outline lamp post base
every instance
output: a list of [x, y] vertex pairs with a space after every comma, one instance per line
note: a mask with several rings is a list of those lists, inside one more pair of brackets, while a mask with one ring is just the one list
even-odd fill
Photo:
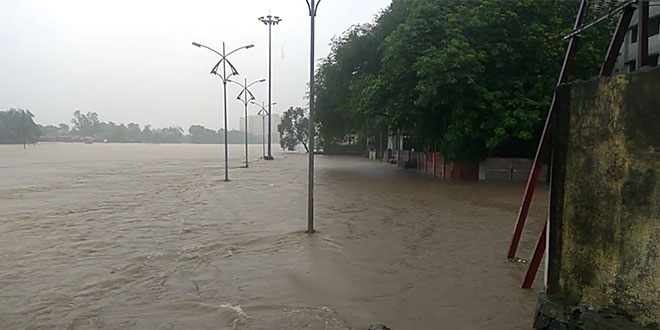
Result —
[[274, 157], [269, 155], [270, 156], [265, 156], [264, 159], [267, 160], [274, 160]]

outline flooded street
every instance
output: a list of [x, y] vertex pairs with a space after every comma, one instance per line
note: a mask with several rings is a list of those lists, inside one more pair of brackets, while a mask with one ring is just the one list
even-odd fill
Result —
[[[526, 265], [503, 262], [524, 187], [523, 183], [461, 183], [430, 179], [377, 162], [353, 157], [317, 157], [316, 217], [318, 233], [310, 236], [303, 233], [306, 226], [307, 159], [305, 155], [276, 153], [273, 163], [255, 159], [261, 155], [261, 145], [250, 146], [254, 160], [249, 169], [240, 168], [243, 155], [242, 145], [230, 146], [230, 183], [224, 182], [220, 145], [170, 145], [40, 144], [23, 151], [22, 146], [0, 146], [0, 329], [366, 329], [372, 323], [385, 323], [394, 330], [433, 329], [531, 329], [538, 292], [543, 284], [539, 275], [532, 291], [518, 289]], [[541, 186], [518, 255], [527, 258], [542, 227], [543, 205], [547, 200], [547, 187]]]

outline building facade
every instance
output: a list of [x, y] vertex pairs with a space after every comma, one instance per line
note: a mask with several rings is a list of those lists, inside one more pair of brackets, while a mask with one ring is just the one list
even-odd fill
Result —
[[[636, 10], [633, 16], [630, 27], [627, 33], [614, 69], [614, 74], [619, 74], [633, 72], [638, 68], [637, 62], [638, 36], [638, 32], [639, 10]], [[649, 11], [649, 19], [648, 32], [649, 38], [648, 42], [649, 54], [649, 66], [658, 66], [658, 57], [660, 53], [660, 7], [656, 6], [650, 6]]]
[[[268, 122], [268, 116], [263, 121], [261, 116], [255, 115], [249, 115], [248, 118], [248, 134], [256, 136], [262, 136], [264, 131], [263, 130], [264, 128], [263, 123], [265, 123], [266, 134], [267, 136]], [[274, 136], [278, 135], [278, 127], [281, 123], [281, 118], [279, 114], [272, 114], [272, 133]], [[245, 132], [245, 117], [241, 117], [239, 125], [240, 131]]]

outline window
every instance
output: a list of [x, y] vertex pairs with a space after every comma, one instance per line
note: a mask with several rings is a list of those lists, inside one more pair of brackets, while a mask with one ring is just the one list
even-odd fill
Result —
[[638, 31], [637, 24], [630, 29], [631, 33], [631, 43], [636, 43], [637, 41], [638, 35]]
[[660, 33], [660, 16], [656, 16], [649, 19], [648, 34], [649, 36], [653, 36], [656, 35]]
[[628, 73], [629, 72], [632, 72], [636, 70], [636, 60], [632, 60], [625, 62], [625, 65], [627, 65], [629, 69]]
[[649, 54], [648, 59], [648, 65], [652, 67], [654, 67], [658, 66], [659, 53], [654, 53], [656, 54]]

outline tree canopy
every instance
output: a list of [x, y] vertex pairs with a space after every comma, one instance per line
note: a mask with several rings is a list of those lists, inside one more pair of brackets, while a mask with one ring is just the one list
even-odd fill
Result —
[[11, 144], [30, 143], [32, 144], [37, 142], [41, 134], [39, 128], [33, 121], [34, 115], [29, 110], [17, 109], [11, 109], [4, 111], [0, 111], [0, 144]]
[[300, 145], [302, 144], [306, 151], [309, 152], [307, 141], [309, 137], [309, 118], [305, 116], [305, 109], [298, 107], [290, 107], [283, 115], [281, 123], [277, 128], [280, 135], [280, 144], [283, 149], [293, 151]]
[[[320, 128], [320, 135], [326, 143], [341, 140], [344, 136], [356, 134], [364, 139], [383, 131], [401, 131], [412, 138], [417, 150], [439, 150], [450, 160], [480, 160], [492, 155], [509, 156], [532, 156], [549, 105], [566, 48], [562, 37], [571, 31], [579, 1], [491, 0], [476, 1], [446, 0], [395, 0], [372, 24], [355, 26], [333, 40], [330, 55], [321, 62], [316, 74], [318, 84], [316, 118]], [[597, 72], [610, 36], [607, 32], [609, 27], [606, 23], [582, 40], [573, 78], [586, 78]]]

